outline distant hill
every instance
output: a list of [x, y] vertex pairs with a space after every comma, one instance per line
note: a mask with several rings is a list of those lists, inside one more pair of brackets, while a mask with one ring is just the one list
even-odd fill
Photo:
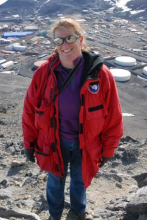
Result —
[[118, 0], [47, 0], [37, 0], [39, 1], [33, 0], [7, 0], [4, 4], [0, 5], [0, 9], [6, 9], [11, 10], [20, 14], [21, 13], [22, 15], [28, 11], [28, 15], [42, 15], [40, 16], [46, 15], [50, 16], [51, 15], [55, 15], [58, 13], [68, 14], [71, 15], [79, 12], [83, 9], [87, 9], [92, 8], [93, 10], [100, 11], [106, 11], [111, 8], [113, 7], [114, 13], [115, 16], [122, 17], [130, 19], [135, 19], [139, 17], [143, 17], [144, 20], [147, 20], [147, 0], [131, 0], [126, 3], [126, 7], [128, 7], [128, 10], [124, 10], [124, 9], [120, 7], [118, 9]]
[[[143, 17], [145, 21], [146, 19], [147, 21], [147, 0], [128, 0], [128, 2], [126, 4], [126, 8], [128, 8], [128, 10], [124, 10], [123, 7], [118, 9], [117, 7], [118, 4], [118, 0], [102, 0], [104, 5], [111, 8], [112, 7], [116, 8], [114, 9], [119, 11], [118, 13], [118, 17], [120, 11], [124, 12], [124, 16], [127, 16], [125, 17], [132, 19], [130, 18], [134, 18], [134, 19], [139, 17]], [[121, 0], [119, 2], [123, 2], [125, 1]], [[122, 16], [122, 14], [119, 15]], [[119, 5], [121, 5], [120, 3]]]
[[7, 0], [6, 2], [1, 5], [0, 4], [0, 8], [15, 8], [13, 7], [18, 8], [22, 9], [24, 7], [32, 7], [32, 6], [36, 7], [36, 2], [33, 0]]
[[[146, 19], [147, 21], [147, 0], [133, 0], [129, 2], [128, 1], [127, 5], [130, 9], [131, 8], [132, 11], [137, 10], [145, 10], [136, 15], [142, 16], [144, 16]], [[134, 16], [136, 17], [138, 16]]]

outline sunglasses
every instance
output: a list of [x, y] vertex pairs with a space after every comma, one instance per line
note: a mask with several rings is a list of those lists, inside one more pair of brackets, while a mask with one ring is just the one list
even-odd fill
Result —
[[53, 40], [55, 45], [58, 46], [62, 45], [64, 42], [68, 42], [66, 43], [70, 44], [74, 43], [78, 38], [79, 40], [80, 36], [74, 35], [68, 35], [67, 37], [63, 38], [56, 38]]

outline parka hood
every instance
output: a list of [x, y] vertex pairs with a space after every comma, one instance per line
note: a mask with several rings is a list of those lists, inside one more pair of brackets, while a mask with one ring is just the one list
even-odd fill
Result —
[[95, 75], [96, 77], [99, 70], [100, 70], [102, 66], [104, 61], [102, 56], [98, 55], [93, 52], [86, 51], [85, 53], [85, 51], [81, 54], [83, 54], [83, 56], [85, 63], [84, 72], [83, 77], [84, 75], [83, 83], [84, 81], [87, 77], [90, 78], [88, 77], [92, 78], [95, 78]]
[[82, 53], [85, 61], [85, 65], [84, 72], [85, 72], [87, 76], [93, 74], [91, 73], [96, 72], [93, 70], [97, 70], [97, 71], [101, 69], [102, 66], [104, 61], [102, 57], [103, 56], [98, 55], [93, 52], [85, 52], [85, 51]]

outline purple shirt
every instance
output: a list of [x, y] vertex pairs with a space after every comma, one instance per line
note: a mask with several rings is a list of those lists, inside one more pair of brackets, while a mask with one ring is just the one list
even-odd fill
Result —
[[[80, 103], [80, 99], [81, 79], [82, 75], [84, 66], [84, 59], [83, 59], [80, 66], [76, 72], [71, 80], [65, 88], [59, 95], [59, 135], [60, 137], [70, 141], [77, 141], [79, 138], [79, 119]], [[60, 64], [56, 69], [57, 75], [58, 89], [60, 89], [64, 81], [72, 70], [73, 69], [68, 69], [64, 67]], [[74, 62], [74, 66], [77, 64], [80, 58], [77, 58]]]

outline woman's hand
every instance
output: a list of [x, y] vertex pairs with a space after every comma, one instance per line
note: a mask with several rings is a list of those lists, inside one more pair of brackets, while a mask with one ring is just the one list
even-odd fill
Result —
[[112, 157], [102, 157], [102, 161], [99, 167], [101, 168], [103, 165], [112, 159]]
[[29, 159], [29, 161], [34, 163], [35, 162], [35, 158], [34, 153], [35, 153], [34, 149], [24, 149], [24, 153], [27, 159], [28, 161]]

